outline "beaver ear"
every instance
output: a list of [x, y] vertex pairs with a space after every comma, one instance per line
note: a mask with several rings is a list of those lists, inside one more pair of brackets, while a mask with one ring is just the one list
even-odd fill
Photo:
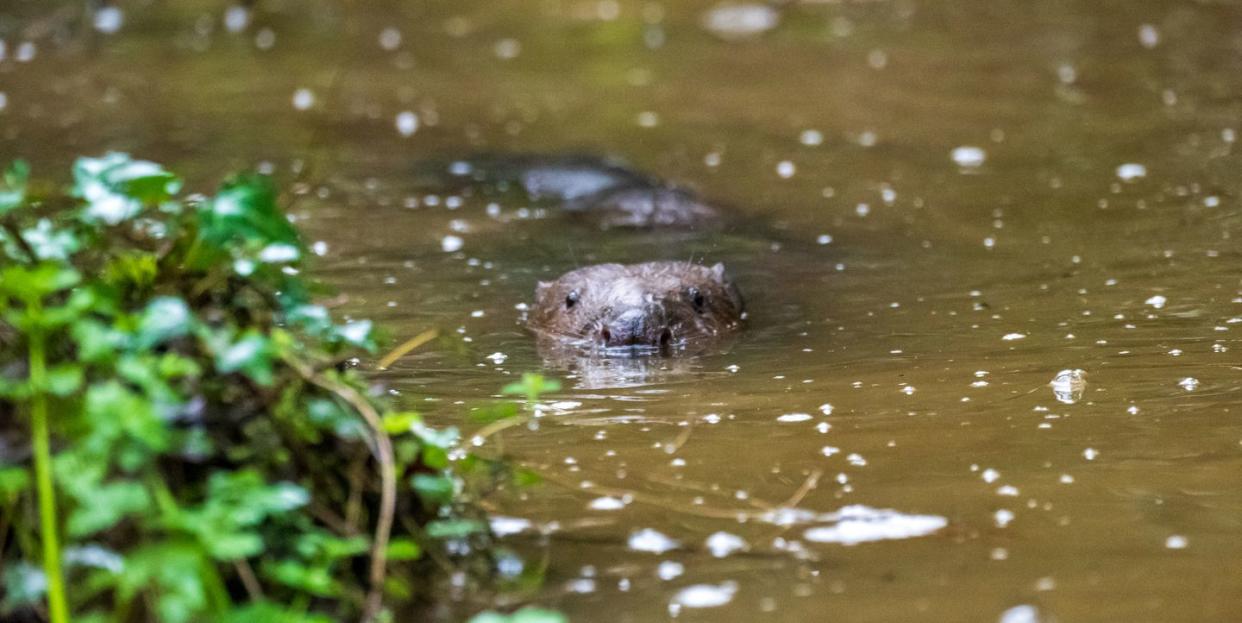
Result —
[[715, 279], [722, 284], [727, 283], [727, 278], [724, 265], [718, 262], [711, 267], [712, 274]]

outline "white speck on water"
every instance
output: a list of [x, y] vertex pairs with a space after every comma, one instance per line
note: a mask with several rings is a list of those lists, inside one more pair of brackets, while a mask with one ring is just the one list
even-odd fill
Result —
[[821, 454], [827, 457], [830, 457], [840, 452], [840, 448], [832, 446], [824, 446], [821, 450]]
[[1178, 383], [1179, 386], [1186, 391], [1193, 391], [1197, 389], [1200, 383], [1197, 378], [1191, 377], [1182, 378]]
[[1135, 163], [1126, 163], [1117, 167], [1116, 172], [1116, 176], [1123, 181], [1131, 181], [1136, 179], [1145, 177], [1148, 171], [1144, 165]]
[[874, 69], [879, 70], [885, 68], [888, 62], [888, 56], [886, 52], [877, 49], [869, 52], [867, 59], [868, 65]]
[[998, 547], [991, 550], [989, 556], [991, 560], [998, 561], [1008, 560], [1009, 553], [1007, 549]]
[[823, 415], [827, 416], [832, 414], [834, 409], [833, 404], [825, 403], [819, 406], [819, 410]]
[[1013, 521], [1015, 515], [1012, 511], [1005, 509], [999, 509], [994, 514], [994, 520], [997, 527], [1004, 528]]
[[992, 468], [987, 468], [982, 472], [981, 476], [984, 481], [989, 484], [994, 482], [999, 479], [1000, 475], [998, 471]]
[[856, 214], [860, 217], [867, 217], [870, 212], [870, 208], [869, 204], [865, 203], [858, 203], [855, 209]]
[[393, 51], [400, 47], [402, 40], [402, 35], [400, 31], [393, 27], [389, 27], [382, 30], [378, 37], [378, 41], [381, 48], [387, 51]]
[[1167, 298], [1161, 295], [1154, 295], [1146, 300], [1145, 304], [1150, 306], [1156, 309], [1160, 309], [1164, 307], [1167, 302]]
[[227, 8], [223, 17], [223, 21], [226, 31], [233, 33], [238, 33], [242, 31], [249, 25], [251, 17], [251, 13], [245, 6], [239, 5], [234, 5]]
[[1015, 487], [1011, 485], [1003, 485], [997, 489], [997, 494], [1002, 496], [1015, 497], [1019, 495], [1019, 490]]
[[722, 155], [718, 152], [710, 152], [704, 155], [704, 162], [705, 166], [712, 168], [718, 167], [722, 161]]
[[35, 43], [30, 41], [24, 41], [17, 46], [15, 52], [15, 59], [17, 62], [24, 63], [32, 61], [35, 57], [37, 52], [37, 47]]
[[6, 110], [8, 102], [7, 94], [4, 92], [0, 92], [0, 111]]
[[831, 429], [831, 425], [826, 422], [818, 422], [815, 427], [816, 431], [822, 434], [828, 433]]
[[1081, 400], [1086, 388], [1086, 374], [1084, 370], [1078, 369], [1064, 369], [1057, 373], [1049, 384], [1057, 400], [1062, 403], [1073, 404]]
[[1138, 38], [1142, 46], [1149, 49], [1155, 48], [1160, 42], [1161, 35], [1156, 26], [1147, 23], [1140, 25], [1138, 32]]
[[410, 111], [402, 111], [395, 116], [395, 126], [399, 134], [406, 137], [413, 135], [418, 129], [420, 124], [418, 115], [414, 112]]
[[731, 602], [737, 590], [738, 584], [733, 581], [727, 581], [718, 585], [706, 584], [692, 585], [681, 590], [674, 595], [669, 605], [669, 612], [671, 616], [676, 616], [682, 608], [707, 608], [723, 606]]
[[306, 110], [312, 107], [315, 102], [315, 96], [313, 92], [306, 88], [299, 88], [294, 93], [292, 99], [292, 104], [295, 109], [300, 110]]
[[318, 256], [322, 256], [326, 255], [329, 249], [329, 245], [324, 241], [320, 240], [315, 242], [311, 245], [311, 249], [314, 254]]
[[637, 114], [636, 121], [639, 126], [645, 128], [652, 128], [659, 125], [659, 117], [657, 113], [650, 111], [644, 111]]
[[1061, 474], [1058, 481], [1062, 484], [1072, 484], [1074, 481], [1074, 477], [1069, 474]]
[[1002, 336], [1002, 341], [1012, 341], [1024, 339], [1027, 337], [1025, 334], [1015, 332], [1013, 333], [1009, 333]]
[[531, 528], [532, 524], [528, 519], [503, 516], [492, 516], [489, 521], [492, 531], [496, 536], [501, 537], [522, 532]]
[[1213, 195], [1204, 198], [1202, 202], [1205, 207], [1212, 208], [1218, 207], [1220, 204], [1220, 197]]
[[977, 168], [985, 163], [987, 156], [985, 150], [976, 146], [961, 146], [954, 148], [951, 152], [951, 158], [959, 167], [968, 168]]
[[902, 387], [900, 391], [907, 395], [912, 395], [917, 390], [913, 386], [907, 385]]
[[660, 554], [676, 548], [680, 546], [679, 542], [655, 530], [646, 528], [630, 533], [627, 543], [631, 550]]
[[1035, 584], [1035, 590], [1043, 592], [1054, 590], [1056, 586], [1056, 582], [1054, 578], [1050, 577], [1044, 577], [1037, 580]]
[[1064, 84], [1073, 84], [1077, 79], [1077, 71], [1071, 64], [1062, 64], [1057, 69], [1057, 75], [1059, 80]]
[[1185, 549], [1188, 545], [1188, 540], [1185, 536], [1179, 535], [1171, 535], [1166, 539], [1165, 546], [1169, 549]]
[[903, 539], [924, 536], [935, 532], [947, 526], [948, 521], [944, 517], [931, 515], [910, 515], [887, 509], [876, 509], [861, 505], [845, 506], [837, 512], [825, 516], [825, 520], [836, 521], [835, 525], [818, 526], [807, 529], [803, 534], [806, 540], [818, 543], [835, 543], [850, 545], [871, 541]]
[[817, 146], [823, 144], [824, 136], [820, 131], [812, 129], [802, 130], [799, 136], [800, 143], [806, 146]]
[[779, 24], [780, 14], [777, 9], [767, 4], [758, 2], [738, 3], [725, 2], [717, 5], [706, 11], [701, 17], [701, 26], [708, 31], [725, 40], [739, 40], [757, 36], [774, 28]]
[[705, 545], [714, 557], [719, 558], [725, 557], [736, 551], [747, 549], [748, 545], [740, 536], [721, 531], [712, 534], [705, 540]]
[[790, 161], [786, 160], [778, 163], [776, 167], [776, 171], [779, 177], [786, 179], [791, 178], [796, 172], [796, 165]]
[[1024, 604], [1012, 607], [1004, 611], [999, 618], [998, 623], [1041, 623], [1041, 620], [1038, 609], [1033, 606]]
[[684, 565], [675, 561], [661, 561], [657, 567], [656, 574], [661, 580], [668, 581], [676, 578], [680, 576], [684, 573]]
[[508, 355], [502, 352], [495, 352], [487, 356], [487, 359], [491, 360], [495, 364], [499, 365], [504, 363], [507, 359]]
[[856, 453], [852, 453], [846, 457], [847, 462], [854, 466], [866, 466], [867, 462], [864, 457]]
[[805, 413], [789, 413], [777, 417], [777, 422], [788, 423], [802, 422], [812, 419], [812, 415]]
[[1099, 453], [1096, 449], [1092, 448], [1087, 448], [1083, 451], [1083, 455], [1086, 460], [1091, 461], [1098, 457]]
[[93, 26], [99, 32], [106, 34], [113, 34], [120, 30], [124, 22], [124, 13], [119, 7], [113, 6], [100, 7], [94, 14], [93, 19]]
[[613, 511], [622, 509], [626, 504], [623, 499], [609, 496], [605, 496], [594, 499], [588, 504], [588, 508], [593, 510], [608, 511]]
[[726, 370], [732, 373], [736, 373], [740, 371], [740, 367], [736, 364], [732, 364], [730, 365], [725, 367]]
[[857, 138], [857, 143], [863, 147], [872, 147], [876, 145], [878, 141], [878, 135], [873, 131], [868, 130], [859, 134]]
[[275, 45], [276, 39], [276, 35], [274, 31], [268, 28], [263, 28], [255, 35], [255, 44], [258, 49], [263, 50], [269, 50]]
[[816, 238], [816, 242], [820, 245], [828, 245], [833, 241], [833, 237], [829, 234], [821, 234]]
[[516, 58], [521, 52], [521, 43], [515, 39], [511, 38], [505, 38], [496, 42], [494, 46], [494, 54], [499, 58], [503, 60], [510, 60]]
[[441, 247], [444, 252], [452, 253], [460, 250], [464, 245], [464, 241], [461, 237], [453, 235], [445, 235], [441, 241]]

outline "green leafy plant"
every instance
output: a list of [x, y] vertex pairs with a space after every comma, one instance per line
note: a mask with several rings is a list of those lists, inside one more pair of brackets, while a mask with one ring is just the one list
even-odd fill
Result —
[[[5, 563], [0, 615], [45, 606], [50, 621], [82, 620], [241, 621], [317, 621], [376, 618], [391, 601], [424, 598], [447, 569], [487, 575], [491, 539], [474, 494], [511, 471], [501, 463], [459, 451], [456, 431], [429, 428], [415, 412], [393, 410], [345, 361], [377, 346], [370, 322], [337, 323], [314, 299], [320, 288], [302, 275], [305, 249], [296, 231], [277, 207], [271, 182], [253, 174], [230, 179], [212, 197], [181, 197], [182, 180], [158, 165], [114, 153], [76, 162], [69, 195], [31, 196], [25, 164], [10, 166], [0, 189], [0, 448], [30, 450], [0, 453], [0, 555]], [[552, 384], [529, 376], [519, 392], [532, 400]]]

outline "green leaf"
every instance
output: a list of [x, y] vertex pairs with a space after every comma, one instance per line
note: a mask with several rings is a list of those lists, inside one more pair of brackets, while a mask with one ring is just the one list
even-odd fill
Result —
[[29, 165], [24, 160], [15, 160], [5, 172], [3, 178], [3, 186], [0, 186], [0, 217], [5, 214], [23, 205], [25, 201], [29, 171]]
[[386, 552], [387, 559], [391, 561], [408, 561], [420, 559], [422, 552], [421, 548], [417, 543], [411, 539], [405, 538], [395, 538], [389, 542]]
[[536, 402], [541, 394], [558, 391], [562, 388], [558, 380], [552, 379], [546, 379], [542, 375], [534, 373], [523, 373], [521, 381], [507, 385], [500, 391], [505, 395], [524, 395], [529, 402]]
[[422, 423], [421, 417], [418, 413], [410, 411], [404, 412], [385, 413], [382, 419], [385, 432], [391, 435], [398, 435], [410, 432], [416, 424]]
[[85, 537], [110, 528], [127, 516], [147, 510], [151, 501], [142, 485], [132, 481], [122, 480], [104, 484], [94, 490], [88, 503], [78, 505], [69, 515], [66, 524], [66, 532], [71, 536], [77, 538]]
[[201, 618], [208, 606], [207, 591], [203, 583], [203, 569], [207, 562], [199, 548], [194, 543], [178, 540], [164, 540], [140, 548], [128, 557], [125, 572], [118, 576], [117, 599], [122, 603], [130, 601], [139, 593], [147, 592], [155, 606], [154, 619], [166, 623], [187, 623]]
[[5, 567], [3, 574], [4, 595], [0, 602], [0, 612], [6, 613], [23, 606], [29, 606], [37, 604], [42, 600], [46, 592], [47, 586], [46, 576], [41, 568], [23, 561], [18, 561]]
[[328, 570], [321, 566], [310, 566], [297, 561], [288, 560], [265, 562], [261, 567], [263, 574], [275, 581], [295, 589], [323, 597], [335, 597], [341, 593], [341, 587]]
[[448, 520], [436, 520], [428, 522], [426, 526], [426, 532], [428, 536], [439, 539], [462, 538], [484, 532], [487, 527], [480, 521], [465, 519], [450, 519]]
[[6, 467], [0, 467], [0, 502], [6, 502], [27, 489], [30, 484], [30, 475], [28, 471], [25, 467], [17, 466], [10, 466]]
[[274, 350], [268, 338], [253, 328], [244, 333], [235, 341], [230, 341], [227, 336], [223, 336], [223, 341], [217, 339], [214, 345], [216, 370], [226, 374], [240, 371], [261, 385], [270, 385], [273, 380], [272, 362], [274, 355]]
[[141, 348], [148, 348], [168, 340], [188, 335], [193, 325], [193, 315], [186, 303], [180, 299], [172, 297], [157, 297], [148, 304], [141, 317], [137, 331], [137, 345]]
[[23, 302], [27, 304], [43, 298], [52, 293], [72, 287], [80, 281], [81, 277], [77, 271], [50, 263], [42, 263], [33, 267], [11, 266], [0, 270], [0, 294]]
[[[199, 211], [200, 223], [200, 235], [204, 240], [217, 246], [224, 246], [228, 243], [249, 245], [259, 250], [273, 244], [286, 245], [300, 251], [302, 247], [297, 232], [277, 206], [274, 189], [268, 178], [256, 175], [243, 175], [226, 182], [214, 198], [202, 204]], [[278, 255], [287, 256], [287, 251], [281, 251]]]
[[451, 502], [456, 488], [453, 479], [445, 475], [438, 475], [419, 473], [411, 477], [411, 485], [426, 506], [433, 509]]
[[80, 249], [80, 242], [75, 234], [67, 230], [55, 230], [50, 220], [45, 218], [39, 220], [34, 227], [22, 231], [21, 236], [31, 248], [39, 260], [57, 260], [64, 261]]
[[181, 181], [158, 165], [147, 161], [133, 160], [127, 154], [112, 152], [98, 158], [79, 158], [74, 165], [74, 194], [88, 202], [82, 216], [88, 222], [100, 222], [110, 225], [116, 225], [137, 216], [145, 205], [152, 205], [169, 200], [181, 187]]
[[250, 603], [240, 607], [229, 610], [216, 619], [216, 623], [332, 623], [333, 619], [325, 615], [303, 612], [300, 608], [293, 606], [286, 606], [264, 601]]
[[46, 385], [45, 390], [54, 395], [63, 397], [73, 394], [83, 385], [83, 370], [81, 366], [74, 363], [65, 363], [50, 368], [47, 372]]

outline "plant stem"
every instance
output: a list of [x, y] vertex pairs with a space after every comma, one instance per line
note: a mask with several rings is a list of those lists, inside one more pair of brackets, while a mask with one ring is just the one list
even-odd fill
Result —
[[[31, 398], [32, 440], [35, 463], [43, 549], [43, 564], [46, 577], [49, 615], [50, 623], [68, 623], [68, 614], [61, 565], [61, 555], [57, 532], [58, 521], [55, 505], [55, 492], [52, 473], [47, 405], [44, 389], [46, 378], [46, 365], [44, 347], [44, 337], [40, 329], [31, 329], [29, 338], [30, 382], [34, 389]], [[36, 302], [30, 306], [31, 315], [36, 316], [42, 311]]]

